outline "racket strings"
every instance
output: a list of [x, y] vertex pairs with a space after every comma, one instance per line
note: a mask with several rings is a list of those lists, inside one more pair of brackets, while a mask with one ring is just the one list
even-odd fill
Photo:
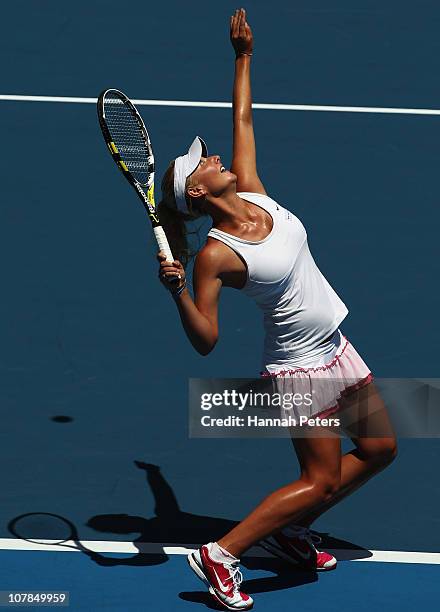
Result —
[[122, 99], [113, 95], [107, 95], [104, 100], [105, 119], [113, 141], [118, 150], [121, 157], [128, 169], [137, 181], [142, 184], [148, 184], [149, 178], [154, 172], [154, 164], [152, 156], [149, 155], [148, 142], [141, 125], [136, 116], [128, 105], [126, 105]]

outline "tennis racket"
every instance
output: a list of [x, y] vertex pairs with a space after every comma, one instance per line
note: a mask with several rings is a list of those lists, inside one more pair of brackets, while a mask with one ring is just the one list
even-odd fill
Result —
[[155, 166], [153, 152], [148, 132], [139, 113], [133, 104], [124, 93], [116, 89], [106, 89], [98, 97], [97, 108], [100, 127], [106, 143], [114, 161], [125, 177], [135, 190], [142, 202], [150, 220], [160, 250], [164, 252], [167, 262], [173, 262], [174, 260], [169, 244], [157, 213], [154, 196], [154, 180]]

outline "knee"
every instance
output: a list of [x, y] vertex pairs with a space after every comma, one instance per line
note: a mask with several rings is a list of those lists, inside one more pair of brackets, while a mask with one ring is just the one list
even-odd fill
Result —
[[335, 476], [330, 475], [313, 480], [312, 484], [312, 488], [313, 494], [319, 504], [331, 500], [340, 488], [340, 476]]
[[397, 456], [397, 441], [393, 438], [383, 438], [381, 439], [369, 440], [368, 447], [360, 449], [362, 454], [380, 468], [385, 467], [392, 463]]
[[393, 462], [397, 456], [398, 451], [397, 448], [397, 442], [395, 439], [391, 439], [386, 443], [384, 445], [382, 451], [382, 455], [385, 466]]

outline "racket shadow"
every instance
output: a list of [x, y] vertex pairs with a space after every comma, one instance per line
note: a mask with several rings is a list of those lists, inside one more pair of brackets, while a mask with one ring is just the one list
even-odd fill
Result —
[[18, 516], [10, 520], [7, 526], [8, 530], [17, 540], [26, 542], [37, 545], [40, 549], [46, 545], [48, 549], [53, 550], [68, 548], [82, 553], [88, 557], [94, 562], [100, 565], [113, 565], [113, 559], [106, 556], [85, 546], [79, 536], [78, 531], [74, 523], [65, 517], [58, 514], [47, 512], [30, 512]]
[[8, 522], [7, 529], [13, 535], [15, 539], [37, 545], [39, 549], [46, 546], [48, 550], [56, 551], [65, 547], [82, 553], [95, 563], [102, 566], [129, 565], [140, 565], [144, 566], [161, 564], [168, 560], [168, 556], [163, 553], [140, 553], [130, 557], [126, 556], [122, 558], [109, 556], [88, 548], [79, 537], [78, 530], [70, 520], [63, 516], [54, 513], [44, 512], [30, 512], [16, 517]]

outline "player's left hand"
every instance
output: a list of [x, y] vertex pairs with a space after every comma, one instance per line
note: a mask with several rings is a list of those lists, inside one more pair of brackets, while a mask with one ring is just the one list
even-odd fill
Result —
[[230, 39], [236, 54], [238, 57], [241, 53], [252, 54], [253, 46], [253, 37], [251, 29], [246, 20], [246, 13], [245, 9], [236, 9], [235, 13], [230, 19]]

